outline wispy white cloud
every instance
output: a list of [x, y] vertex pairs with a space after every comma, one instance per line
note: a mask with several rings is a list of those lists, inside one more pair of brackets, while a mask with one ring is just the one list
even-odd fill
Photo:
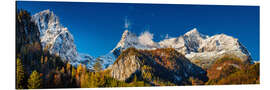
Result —
[[138, 38], [140, 43], [144, 45], [153, 45], [154, 43], [153, 38], [154, 34], [153, 34], [148, 31], [146, 31], [142, 33], [141, 34]]

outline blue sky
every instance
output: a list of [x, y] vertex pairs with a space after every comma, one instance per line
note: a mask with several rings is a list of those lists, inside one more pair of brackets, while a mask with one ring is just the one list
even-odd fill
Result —
[[131, 23], [131, 27], [130, 31], [136, 33], [137, 35], [149, 28], [149, 31], [154, 34], [154, 41], [158, 41], [163, 40], [166, 34], [172, 37], [177, 37], [187, 32], [192, 28], [196, 27], [200, 33], [212, 36], [213, 35], [223, 33], [238, 38], [243, 45], [250, 51], [253, 59], [259, 60], [259, 6], [227, 6], [205, 5], [178, 5], [170, 4], [172, 5], [164, 4], [144, 4], [104, 3], [68, 2], [41, 2], [17, 1], [17, 8], [22, 8], [29, 11], [33, 14], [46, 9], [49, 9], [55, 13], [60, 19], [61, 24], [69, 29], [69, 31], [73, 34], [78, 51], [83, 53], [87, 53], [96, 57], [107, 53], [114, 48], [120, 39], [124, 29], [124, 20], [126, 16]]

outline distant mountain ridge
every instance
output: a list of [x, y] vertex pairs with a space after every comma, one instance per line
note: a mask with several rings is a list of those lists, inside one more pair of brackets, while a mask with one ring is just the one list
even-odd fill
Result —
[[[150, 50], [154, 50], [160, 48], [173, 48], [177, 50], [180, 53], [184, 55], [193, 62], [200, 60], [200, 63], [195, 63], [199, 65], [199, 66], [206, 67], [206, 68], [218, 58], [228, 54], [233, 55], [234, 55], [242, 60], [247, 62], [251, 62], [252, 59], [249, 52], [248, 51], [238, 40], [238, 39], [232, 37], [224, 34], [219, 34], [209, 37], [211, 36], [204, 35], [198, 32], [199, 31], [195, 28], [181, 36], [174, 38], [169, 38], [162, 40], [159, 42], [155, 42], [146, 37], [142, 38], [141, 39], [142, 35], [140, 36], [139, 37], [127, 30], [125, 30], [123, 34], [121, 39], [113, 50], [107, 54], [111, 56], [101, 56], [104, 57], [110, 57], [111, 59], [115, 59], [120, 55], [122, 51], [128, 48], [133, 47], [137, 49]], [[141, 42], [141, 40], [145, 40], [146, 39], [148, 43], [149, 42], [151, 42], [146, 44]], [[110, 60], [112, 65], [114, 60]], [[203, 65], [202, 63], [207, 63]], [[150, 32], [145, 33], [148, 34], [148, 33]]]

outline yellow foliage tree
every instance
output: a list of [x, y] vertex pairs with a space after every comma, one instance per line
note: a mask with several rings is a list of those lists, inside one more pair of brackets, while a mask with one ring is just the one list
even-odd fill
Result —
[[16, 88], [20, 89], [23, 88], [22, 83], [22, 79], [23, 81], [24, 75], [23, 66], [20, 59], [18, 58], [17, 57], [17, 61], [16, 65], [17, 63], [16, 68]]
[[70, 70], [71, 65], [69, 61], [66, 66], [66, 69], [69, 70]]
[[76, 70], [73, 66], [72, 68], [72, 78], [75, 77], [76, 73]]
[[77, 66], [77, 72], [79, 75], [82, 71], [82, 64], [79, 64], [78, 68]]
[[31, 73], [33, 74], [31, 74], [29, 79], [28, 80], [28, 88], [31, 89], [41, 88], [41, 79], [39, 74], [36, 70]]

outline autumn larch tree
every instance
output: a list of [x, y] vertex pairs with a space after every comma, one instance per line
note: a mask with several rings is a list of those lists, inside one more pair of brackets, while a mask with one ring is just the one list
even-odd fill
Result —
[[33, 71], [28, 80], [28, 88], [30, 89], [41, 88], [41, 80], [40, 75], [36, 70], [34, 71]]
[[17, 63], [16, 70], [16, 88], [18, 89], [22, 89], [23, 87], [22, 83], [24, 76], [24, 72], [22, 63], [20, 59], [18, 57], [16, 61], [17, 62], [16, 65]]

